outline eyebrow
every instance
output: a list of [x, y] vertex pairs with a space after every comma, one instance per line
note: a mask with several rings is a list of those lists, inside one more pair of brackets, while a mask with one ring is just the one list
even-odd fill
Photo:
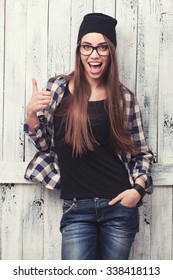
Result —
[[[80, 44], [84, 44], [93, 45], [89, 42], [85, 42], [87, 41], [83, 42]], [[106, 40], [105, 42], [102, 42], [97, 45], [102, 45], [107, 44]]]

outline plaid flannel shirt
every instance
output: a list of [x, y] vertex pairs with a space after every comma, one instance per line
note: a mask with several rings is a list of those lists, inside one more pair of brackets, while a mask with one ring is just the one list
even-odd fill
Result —
[[[66, 86], [66, 82], [64, 78], [59, 78], [55, 77], [50, 79], [49, 79], [46, 90], [51, 92], [52, 100], [50, 105], [45, 110], [41, 111], [38, 115], [40, 122], [40, 126], [36, 130], [35, 134], [30, 133], [27, 123], [25, 121], [24, 130], [26, 134], [28, 134], [38, 151], [27, 167], [24, 177], [29, 181], [42, 183], [46, 187], [50, 189], [60, 189], [60, 171], [58, 165], [58, 158], [55, 152], [54, 141], [54, 132], [53, 119], [54, 111], [62, 99]], [[151, 173], [151, 169], [153, 158], [153, 154], [146, 144], [144, 134], [143, 132], [142, 119], [138, 103], [135, 97], [129, 91], [125, 90], [126, 110], [128, 125], [129, 130], [135, 144], [139, 149], [138, 153], [133, 158], [130, 153], [123, 154], [119, 154], [119, 157], [124, 164], [129, 175], [130, 183], [133, 185], [136, 178], [141, 177], [147, 184], [146, 192], [150, 194], [153, 190]]]

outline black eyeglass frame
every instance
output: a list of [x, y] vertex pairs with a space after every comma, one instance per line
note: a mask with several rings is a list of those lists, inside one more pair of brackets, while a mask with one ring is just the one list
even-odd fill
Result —
[[[108, 50], [108, 45], [106, 44], [99, 45], [95, 47], [91, 45], [84, 44], [80, 44], [79, 46], [78, 44], [80, 54], [84, 56], [90, 56], [92, 54], [95, 49], [97, 53], [99, 56], [108, 56], [109, 54], [110, 53], [103, 55], [105, 54], [101, 54], [98, 52], [98, 48], [104, 46], [106, 46]], [[80, 48], [82, 46], [86, 46], [91, 47], [91, 53], [89, 54], [85, 54], [81, 53]]]

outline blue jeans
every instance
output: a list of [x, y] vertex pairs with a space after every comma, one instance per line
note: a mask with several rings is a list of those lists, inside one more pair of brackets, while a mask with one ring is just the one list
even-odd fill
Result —
[[129, 208], [122, 205], [120, 202], [110, 206], [108, 204], [111, 199], [104, 199], [95, 198], [91, 199], [82, 199], [64, 200], [63, 207], [63, 214], [60, 225], [60, 229], [62, 234], [62, 260], [94, 260], [98, 259], [105, 260], [124, 260], [128, 259], [131, 246], [137, 231], [138, 231], [139, 220], [138, 207]]

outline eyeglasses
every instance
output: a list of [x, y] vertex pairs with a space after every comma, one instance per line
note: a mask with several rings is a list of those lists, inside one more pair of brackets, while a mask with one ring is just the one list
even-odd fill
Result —
[[109, 53], [108, 45], [107, 44], [99, 45], [96, 47], [94, 47], [90, 45], [85, 44], [81, 44], [80, 46], [79, 44], [79, 50], [81, 55], [88, 56], [90, 56], [93, 52], [95, 50], [97, 51], [98, 55], [103, 56], [107, 56]]

